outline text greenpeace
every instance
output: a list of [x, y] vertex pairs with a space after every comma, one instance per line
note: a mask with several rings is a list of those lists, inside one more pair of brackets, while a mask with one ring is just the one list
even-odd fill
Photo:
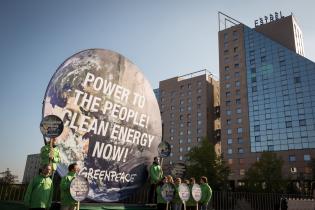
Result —
[[158, 155], [158, 146], [161, 141], [162, 129], [160, 111], [156, 98], [149, 83], [136, 65], [121, 55], [112, 51], [99, 49], [90, 49], [78, 53], [67, 59], [57, 70], [50, 81], [46, 91], [43, 108], [43, 116], [52, 115], [58, 116], [64, 122], [64, 129], [62, 133], [57, 139], [57, 143], [60, 150], [61, 162], [58, 167], [57, 171], [62, 176], [66, 175], [68, 166], [72, 163], [77, 163], [80, 168], [79, 174], [88, 179], [90, 187], [89, 199], [101, 202], [112, 202], [124, 199], [131, 195], [145, 183], [148, 176], [147, 170], [154, 157]]

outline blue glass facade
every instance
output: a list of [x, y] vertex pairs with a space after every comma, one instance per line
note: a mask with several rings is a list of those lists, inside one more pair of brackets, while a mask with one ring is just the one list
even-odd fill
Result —
[[251, 152], [272, 151], [279, 151], [295, 149], [315, 148], [315, 68], [315, 63], [303, 57], [275, 42], [265, 36], [244, 25], [244, 41], [246, 52], [246, 66], [249, 116]]

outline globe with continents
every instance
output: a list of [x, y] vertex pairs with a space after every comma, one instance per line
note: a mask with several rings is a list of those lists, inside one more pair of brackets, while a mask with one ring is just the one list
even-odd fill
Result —
[[90, 188], [88, 199], [101, 202], [110, 202], [122, 200], [136, 192], [146, 181], [148, 175], [147, 171], [149, 166], [157, 155], [162, 133], [160, 112], [156, 98], [149, 83], [137, 66], [123, 56], [112, 51], [101, 49], [88, 49], [75, 54], [69, 58], [56, 70], [49, 83], [45, 94], [42, 113], [43, 117], [50, 115], [57, 115], [64, 122], [64, 129], [61, 135], [57, 137], [57, 145], [60, 149], [61, 161], [57, 169], [59, 175], [63, 176], [67, 174], [67, 168], [70, 163], [77, 163], [80, 167], [80, 174], [88, 179]]

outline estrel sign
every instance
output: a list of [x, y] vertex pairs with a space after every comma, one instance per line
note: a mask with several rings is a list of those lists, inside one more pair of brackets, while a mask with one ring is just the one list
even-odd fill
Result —
[[281, 10], [280, 12], [276, 12], [273, 14], [269, 14], [269, 16], [265, 16], [255, 20], [255, 27], [259, 26], [260, 25], [267, 24], [265, 23], [271, 22], [277, 20], [281, 18], [284, 18], [284, 15], [283, 17]]

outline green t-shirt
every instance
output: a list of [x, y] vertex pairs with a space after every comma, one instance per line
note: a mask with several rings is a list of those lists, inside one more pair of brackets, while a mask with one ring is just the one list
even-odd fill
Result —
[[50, 177], [46, 177], [42, 175], [38, 175], [33, 178], [29, 184], [25, 194], [24, 200], [24, 204], [29, 208], [49, 208], [51, 205], [53, 193], [53, 183]]

